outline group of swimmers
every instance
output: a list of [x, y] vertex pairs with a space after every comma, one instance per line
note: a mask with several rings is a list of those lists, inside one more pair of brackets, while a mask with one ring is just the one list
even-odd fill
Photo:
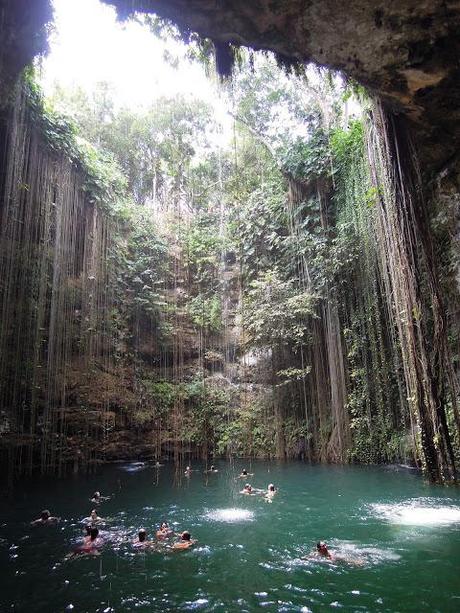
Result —
[[[162, 522], [159, 528], [156, 532], [156, 540], [149, 540], [147, 532], [144, 528], [140, 529], [136, 539], [132, 542], [132, 546], [137, 549], [178, 550], [185, 550], [191, 548], [197, 541], [192, 539], [189, 531], [183, 531], [179, 533], [174, 532], [170, 527], [167, 522]], [[85, 524], [83, 541], [70, 553], [64, 558], [67, 560], [79, 555], [90, 554], [97, 555], [104, 544], [104, 540], [101, 535], [98, 525], [104, 523], [104, 519], [99, 516], [96, 509], [92, 509], [90, 515], [83, 520]], [[48, 526], [57, 524], [61, 519], [60, 517], [52, 516], [49, 510], [46, 509], [41, 512], [40, 517], [32, 521], [31, 525], [35, 527], [40, 526]], [[99, 504], [111, 498], [103, 496], [97, 490], [90, 499], [93, 503]], [[173, 537], [178, 537], [178, 541], [172, 542]]]
[[[241, 494], [250, 495], [262, 495], [266, 501], [272, 502], [273, 498], [277, 492], [274, 484], [270, 483], [265, 491], [258, 488], [254, 488], [250, 483], [246, 483], [244, 487], [240, 492]], [[251, 476], [253, 476], [253, 473], [248, 473], [246, 469], [243, 469], [241, 473], [238, 477], [240, 479], [246, 479]]]
[[[166, 522], [162, 522], [156, 533], [156, 540], [149, 540], [147, 531], [142, 527], [139, 531], [137, 537], [131, 544], [135, 549], [177, 550], [186, 550], [191, 548], [197, 541], [191, 538], [190, 532], [186, 530], [179, 533], [174, 532]], [[99, 516], [96, 509], [92, 509], [89, 517], [85, 518], [85, 535], [82, 543], [66, 556], [66, 560], [81, 554], [98, 554], [104, 543], [97, 525], [105, 521]], [[263, 495], [266, 500], [271, 502], [277, 491], [273, 483], [269, 483], [267, 490], [253, 488], [250, 483], [246, 483], [240, 494], [249, 495]], [[31, 522], [31, 526], [38, 526], [55, 525], [60, 521], [60, 517], [52, 516], [49, 510], [45, 509], [41, 513], [39, 518]], [[340, 556], [332, 555], [325, 542], [319, 541], [313, 554], [318, 557], [332, 561], [339, 560]], [[96, 490], [90, 499], [93, 503], [98, 505], [111, 498], [103, 495]], [[243, 469], [237, 479], [247, 479], [255, 475], [252, 473], [248, 473], [247, 469]], [[217, 473], [218, 469], [212, 464], [210, 469], [203, 472], [207, 473]], [[191, 467], [187, 466], [185, 472], [185, 476], [190, 476], [193, 471]], [[177, 542], [170, 542], [173, 537], [178, 537]], [[303, 558], [312, 558], [311, 553]]]

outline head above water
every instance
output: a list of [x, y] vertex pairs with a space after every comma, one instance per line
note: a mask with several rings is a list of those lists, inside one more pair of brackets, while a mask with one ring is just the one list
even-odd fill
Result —
[[247, 475], [247, 469], [243, 469], [242, 471], [242, 475]]
[[97, 499], [101, 497], [101, 495], [99, 491], [95, 491], [97, 492], [94, 492], [93, 497], [95, 499]]
[[268, 486], [268, 490], [273, 492], [275, 491], [275, 487], [274, 484], [269, 484]]
[[189, 541], [191, 540], [191, 536], [189, 532], [187, 531], [183, 531], [181, 535], [181, 539], [185, 541]]
[[97, 513], [98, 512], [94, 509], [93, 509], [90, 514], [91, 519], [96, 519], [98, 518]]
[[92, 526], [89, 524], [88, 523], [85, 527], [86, 536], [90, 536], [91, 532], [91, 530]]
[[147, 533], [145, 529], [140, 529], [138, 533], [138, 538], [140, 542], [144, 542], [145, 541], [147, 537]]
[[210, 470], [215, 470], [215, 466], [213, 465], [211, 465]]
[[321, 541], [319, 543], [318, 541], [316, 547], [318, 552], [323, 553], [328, 553], [327, 545], [325, 542]]
[[169, 529], [169, 525], [166, 521], [162, 522], [160, 528], [161, 530], [168, 529]]
[[92, 541], [96, 540], [99, 534], [99, 531], [97, 527], [91, 527], [90, 532], [90, 537]]
[[41, 512], [40, 516], [43, 521], [47, 521], [50, 517], [51, 515], [49, 510], [46, 509]]

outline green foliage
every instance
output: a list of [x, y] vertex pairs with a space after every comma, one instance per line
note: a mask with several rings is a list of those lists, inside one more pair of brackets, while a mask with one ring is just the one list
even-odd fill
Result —
[[279, 345], [286, 345], [290, 343], [297, 346], [306, 340], [308, 329], [308, 317], [314, 315], [316, 297], [309, 292], [297, 290], [292, 279], [285, 281], [281, 280], [278, 271], [276, 269], [262, 273], [259, 278], [252, 282], [246, 297], [243, 314], [248, 341], [256, 346], [263, 347], [273, 347]]
[[221, 330], [222, 324], [221, 302], [219, 296], [215, 295], [209, 298], [205, 298], [203, 295], [198, 295], [190, 300], [187, 306], [189, 315], [195, 325], [210, 333], [217, 333]]
[[294, 381], [301, 381], [305, 379], [307, 375], [311, 372], [311, 366], [304, 368], [299, 368], [291, 367], [277, 371], [277, 375], [280, 379], [284, 379], [278, 386], [290, 384]]
[[223, 245], [223, 241], [219, 234], [218, 223], [219, 221], [215, 214], [204, 211], [200, 211], [196, 215], [189, 227], [184, 230], [183, 237], [183, 241], [187, 267], [189, 276], [199, 287], [204, 286], [211, 290], [215, 284]]
[[329, 143], [333, 158], [334, 168], [341, 172], [352, 172], [352, 166], [363, 159], [364, 151], [364, 130], [362, 120], [352, 120], [347, 130], [340, 128], [336, 128], [332, 130], [329, 139]]
[[284, 151], [281, 160], [283, 166], [294, 178], [305, 179], [311, 181], [328, 174], [330, 170], [329, 147], [328, 137], [322, 129], [317, 129], [308, 140], [298, 138]]
[[35, 81], [33, 72], [26, 72], [23, 81], [23, 85], [26, 104], [34, 125], [39, 131], [50, 149], [68, 157], [71, 163], [81, 170], [85, 179], [84, 188], [88, 195], [89, 200], [96, 203], [107, 213], [111, 214], [116, 203], [126, 198], [126, 181], [119, 168], [111, 157], [98, 151], [86, 141], [79, 137], [76, 124], [56, 112], [51, 104], [44, 99], [41, 90]]
[[164, 190], [181, 189], [190, 165], [198, 151], [208, 147], [208, 133], [215, 129], [209, 106], [202, 101], [180, 96], [173, 98], [160, 98], [149, 108], [142, 112], [134, 112], [124, 107], [115, 113], [111, 89], [107, 83], [100, 82], [91, 97], [79, 88], [69, 92], [57, 88], [52, 99], [63, 112], [67, 113], [78, 128], [93, 145], [115, 159], [125, 176], [132, 196], [138, 204], [157, 201]]
[[167, 417], [173, 406], [177, 396], [177, 386], [172, 383], [165, 381], [160, 381], [156, 382], [147, 379], [143, 381], [144, 388], [145, 388], [147, 404], [152, 407], [152, 414], [159, 417]]
[[115, 250], [116, 265], [114, 269], [116, 276], [115, 282], [119, 289], [116, 296], [120, 309], [124, 314], [130, 327], [137, 321], [137, 326], [149, 323], [159, 330], [161, 317], [166, 305], [163, 289], [168, 269], [168, 248], [166, 243], [158, 234], [154, 223], [148, 210], [132, 207], [129, 213], [127, 228], [127, 236]]

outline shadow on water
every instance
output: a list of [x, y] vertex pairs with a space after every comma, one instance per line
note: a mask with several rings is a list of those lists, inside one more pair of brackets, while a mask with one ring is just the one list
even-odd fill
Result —
[[[256, 462], [252, 464], [216, 462], [216, 473], [203, 464], [194, 463], [187, 475], [185, 466], [156, 466], [145, 463], [129, 463], [103, 467], [98, 475], [59, 481], [44, 479], [22, 484], [14, 493], [14, 501], [1, 501], [0, 556], [3, 571], [0, 577], [0, 611], [176, 611], [180, 610], [251, 611], [262, 607], [269, 611], [315, 611], [336, 608], [352, 611], [457, 611], [460, 600], [457, 563], [460, 558], [460, 491], [433, 487], [425, 483], [416, 472], [403, 469], [307, 466], [303, 464]], [[97, 505], [98, 525], [104, 545], [97, 556], [78, 556], [66, 561], [65, 556], [81, 542], [84, 524], [95, 504], [90, 499], [96, 489], [109, 498]], [[151, 540], [163, 520], [178, 534], [187, 529], [198, 542], [190, 551], [172, 551], [169, 539], [144, 550], [132, 546], [140, 528], [145, 528]], [[63, 519], [55, 526], [33, 528], [28, 524], [46, 507]], [[264, 492], [270, 482], [279, 489], [270, 504], [262, 495], [241, 495], [245, 482]], [[331, 561], [312, 555], [317, 540], [325, 540], [334, 556]], [[254, 475], [239, 479], [243, 467]]]

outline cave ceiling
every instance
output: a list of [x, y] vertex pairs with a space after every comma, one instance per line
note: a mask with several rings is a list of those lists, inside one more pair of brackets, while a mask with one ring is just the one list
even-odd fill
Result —
[[346, 2], [329, 0], [103, 0], [116, 7], [121, 17], [126, 17], [134, 11], [153, 12], [176, 23], [183, 30], [192, 31], [221, 43], [229, 42], [258, 49], [271, 50], [290, 60], [310, 61], [342, 71], [381, 97], [392, 111], [407, 118], [424, 166], [434, 172], [456, 154], [460, 139], [460, 1], [444, 2], [437, 0], [350, 0]]
[[[175, 23], [184, 31], [191, 31], [210, 38], [220, 46], [231, 43], [275, 52], [287, 61], [311, 61], [344, 72], [379, 96], [393, 113], [407, 121], [422, 163], [422, 170], [429, 175], [439, 170], [452, 159], [457, 159], [460, 140], [460, 1], [422, 0], [352, 0], [340, 2], [336, 0], [102, 0], [116, 7], [122, 19], [136, 11], [156, 14]], [[21, 68], [46, 49], [46, 35], [51, 13], [49, 0], [0, 0], [0, 99], [7, 90], [7, 84]]]

